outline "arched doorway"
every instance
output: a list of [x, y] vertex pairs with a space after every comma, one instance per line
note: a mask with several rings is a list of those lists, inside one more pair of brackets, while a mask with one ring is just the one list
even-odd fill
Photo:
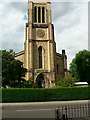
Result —
[[42, 74], [39, 74], [37, 77], [36, 81], [38, 89], [39, 88], [45, 88], [45, 82], [44, 78]]

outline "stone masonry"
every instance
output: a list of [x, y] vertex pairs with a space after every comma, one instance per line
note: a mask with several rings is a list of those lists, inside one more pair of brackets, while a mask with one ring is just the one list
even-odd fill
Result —
[[51, 3], [50, 0], [29, 0], [28, 3], [28, 23], [26, 23], [26, 37], [24, 45], [24, 50], [20, 52], [15, 55], [15, 58], [23, 62], [23, 66], [27, 69], [27, 73], [26, 74], [25, 79], [28, 80], [32, 78], [34, 81], [35, 87], [43, 88], [44, 87], [46, 88], [55, 86], [55, 80], [59, 79], [60, 77], [64, 77], [67, 70], [67, 57], [65, 54], [65, 50], [62, 50], [62, 54], [57, 53], [56, 50], [56, 44], [54, 38], [54, 26], [52, 23], [51, 7]]

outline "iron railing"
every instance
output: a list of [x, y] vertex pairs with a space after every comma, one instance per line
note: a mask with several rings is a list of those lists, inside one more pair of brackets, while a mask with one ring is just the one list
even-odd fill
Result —
[[89, 112], [90, 110], [90, 105], [88, 104], [84, 104], [80, 105], [71, 105], [61, 106], [56, 109], [56, 120], [90, 120], [88, 119], [90, 116]]

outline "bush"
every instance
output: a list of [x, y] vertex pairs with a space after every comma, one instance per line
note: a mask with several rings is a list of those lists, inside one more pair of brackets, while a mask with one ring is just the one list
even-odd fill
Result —
[[74, 83], [78, 81], [74, 78], [70, 76], [72, 75], [68, 74], [65, 74], [67, 75], [65, 77], [60, 79], [56, 81], [56, 86], [66, 87], [70, 87], [75, 86]]
[[30, 102], [34, 101], [32, 102], [45, 101], [54, 101], [69, 100], [82, 100], [89, 99], [90, 97], [89, 95], [88, 97], [88, 91], [90, 91], [90, 87], [72, 87], [68, 88], [47, 88], [49, 89], [41, 88], [37, 89], [39, 88], [14, 88], [2, 89], [2, 102]]

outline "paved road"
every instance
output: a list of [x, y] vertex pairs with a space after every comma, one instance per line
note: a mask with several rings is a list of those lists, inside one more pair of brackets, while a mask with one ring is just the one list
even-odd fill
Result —
[[50, 118], [54, 120], [56, 116], [55, 109], [56, 111], [56, 108], [63, 106], [64, 106], [68, 105], [66, 106], [79, 105], [84, 105], [88, 106], [88, 100], [84, 100], [80, 101], [71, 101], [65, 102], [67, 101], [61, 102], [43, 102], [35, 103], [37, 102], [32, 103], [34, 102], [28, 103], [6, 103], [2, 104], [2, 117], [5, 118], [40, 118], [38, 119], [43, 118], [47, 118], [51, 119]]

